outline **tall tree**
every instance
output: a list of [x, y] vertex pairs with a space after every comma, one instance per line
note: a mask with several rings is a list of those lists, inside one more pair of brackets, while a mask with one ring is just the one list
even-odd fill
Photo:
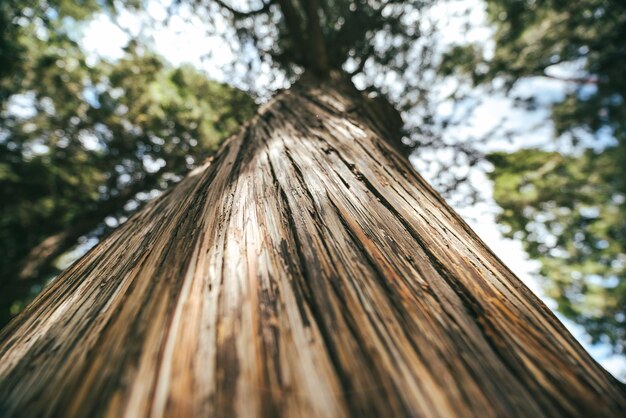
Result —
[[[345, 43], [367, 42], [397, 17], [399, 25], [412, 4], [389, 2], [305, 2], [280, 0], [247, 13], [218, 2], [237, 21], [256, 29], [250, 20], [281, 16], [277, 30], [285, 45], [278, 56], [305, 72], [291, 88], [277, 95], [209, 160], [159, 199], [153, 201], [60, 276], [0, 334], [0, 407], [5, 416], [456, 416], [619, 416], [626, 407], [625, 389], [594, 361], [534, 295], [505, 267], [399, 153], [401, 118], [382, 97], [371, 98], [356, 89], [341, 68], [351, 50]], [[339, 33], [356, 9], [367, 18], [348, 33]], [[390, 9], [403, 6], [397, 16]]]

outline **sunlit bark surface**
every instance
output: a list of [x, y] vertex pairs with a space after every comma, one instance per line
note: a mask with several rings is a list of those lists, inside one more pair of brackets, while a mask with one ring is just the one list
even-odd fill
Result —
[[0, 335], [0, 417], [366, 417], [530, 417], [619, 417], [626, 408], [622, 386], [597, 365], [538, 299], [488, 249], [429, 185], [383, 139], [386, 120], [365, 109], [364, 102], [337, 82], [316, 83], [310, 79], [273, 99], [246, 128], [229, 140], [211, 162], [192, 172], [181, 184], [137, 214], [60, 276], [43, 294]]

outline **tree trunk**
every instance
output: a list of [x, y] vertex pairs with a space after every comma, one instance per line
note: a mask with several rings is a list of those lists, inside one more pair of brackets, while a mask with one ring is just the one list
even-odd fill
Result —
[[394, 131], [370, 104], [341, 80], [320, 82], [307, 78], [266, 105], [246, 128], [228, 140], [212, 160], [190, 173], [186, 179], [133, 217], [60, 276], [0, 335], [0, 415], [8, 417], [194, 417], [357, 417], [527, 417], [620, 416], [626, 408], [623, 387], [594, 362], [551, 313], [477, 237], [461, 219], [383, 138]]

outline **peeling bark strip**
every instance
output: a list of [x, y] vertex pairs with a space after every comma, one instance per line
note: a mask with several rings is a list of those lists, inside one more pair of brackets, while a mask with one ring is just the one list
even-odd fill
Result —
[[620, 416], [626, 408], [624, 390], [575, 341], [545, 306], [506, 268], [455, 213], [382, 138], [384, 121], [372, 119], [377, 112], [364, 112], [362, 101], [337, 82], [314, 83], [309, 80], [276, 97], [246, 128], [229, 140], [210, 164], [198, 168], [170, 192], [149, 205], [72, 266], [3, 331], [0, 337], [0, 415], [7, 417], [404, 417], [603, 417]]

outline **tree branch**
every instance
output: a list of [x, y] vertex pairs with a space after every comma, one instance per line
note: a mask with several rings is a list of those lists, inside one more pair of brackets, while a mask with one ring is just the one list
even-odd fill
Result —
[[304, 45], [303, 41], [305, 38], [303, 31], [303, 25], [297, 11], [292, 2], [292, 0], [277, 0], [284, 18], [285, 19], [285, 23], [289, 32], [294, 39], [296, 44]]
[[245, 12], [237, 10], [227, 4], [222, 0], [212, 0], [216, 3], [222, 8], [230, 12], [237, 19], [241, 19], [254, 16], [256, 15], [263, 14], [269, 11], [269, 9], [275, 0], [270, 0], [266, 3], [263, 3], [263, 6], [259, 9]]
[[76, 243], [77, 239], [93, 230], [102, 222], [104, 218], [122, 209], [127, 202], [137, 193], [152, 186], [160, 173], [155, 173], [147, 176], [142, 180], [128, 187], [115, 197], [102, 202], [87, 214], [74, 222], [69, 228], [49, 236], [32, 249], [20, 262], [17, 272], [17, 279], [21, 281], [32, 281], [36, 280], [48, 271], [53, 270], [52, 266], [55, 259], [67, 251]]
[[545, 73], [538, 75], [541, 77], [552, 79], [565, 82], [569, 82], [579, 84], [594, 84], [594, 85], [598, 84], [598, 78], [593, 75], [590, 75], [586, 77], [562, 77], [548, 74], [544, 72]]
[[308, 41], [311, 53], [312, 53], [311, 62], [313, 68], [318, 74], [324, 76], [328, 75], [330, 68], [324, 39], [321, 27], [319, 14], [320, 12], [320, 8], [318, 0], [306, 0], [305, 3], [306, 4], [305, 11], [307, 17]]

